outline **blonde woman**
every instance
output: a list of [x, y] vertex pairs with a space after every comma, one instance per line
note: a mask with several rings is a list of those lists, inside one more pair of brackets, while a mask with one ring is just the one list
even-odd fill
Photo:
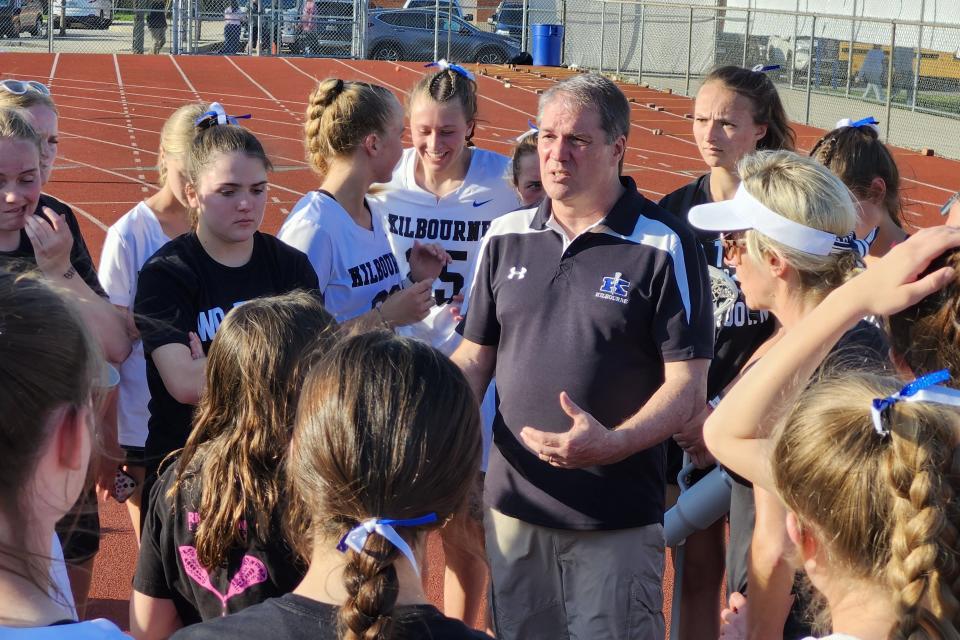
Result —
[[[699, 229], [721, 233], [724, 258], [735, 269], [747, 308], [769, 312], [779, 324], [772, 338], [753, 355], [754, 362], [774, 343], [789, 332], [831, 291], [853, 276], [862, 263], [856, 251], [854, 229], [858, 218], [849, 192], [840, 180], [821, 164], [788, 151], [763, 151], [744, 157], [736, 167], [741, 180], [733, 199], [696, 206], [689, 213], [689, 221]], [[729, 557], [728, 570], [749, 565], [747, 585], [752, 600], [750, 629], [760, 637], [782, 636], [795, 639], [809, 632], [809, 625], [802, 619], [803, 605], [791, 606], [790, 592], [795, 573], [789, 562], [790, 543], [783, 525], [783, 512], [778, 499], [762, 489], [754, 492], [756, 511], [749, 549], [740, 548], [738, 555]], [[880, 329], [864, 320], [852, 328], [838, 346], [849, 366], [882, 366], [888, 351]]]
[[957, 279], [954, 267], [930, 264], [945, 251], [960, 245], [960, 229], [940, 227], [923, 230], [895, 248], [864, 272], [826, 296], [738, 382], [706, 423], [705, 435], [709, 449], [727, 467], [780, 496], [789, 511], [785, 525], [809, 577], [828, 602], [834, 637], [873, 640], [896, 638], [958, 638], [953, 616], [957, 609], [957, 555], [954, 541], [960, 520], [956, 508], [956, 485], [957, 391], [929, 385], [946, 382], [946, 373], [904, 388], [901, 381], [848, 373], [804, 389], [809, 379], [843, 334], [867, 315], [889, 316], [909, 307]]
[[412, 324], [425, 318], [433, 305], [432, 284], [451, 258], [437, 245], [425, 245], [415, 242], [410, 252], [410, 273], [404, 272], [391, 250], [384, 226], [383, 206], [366, 198], [374, 182], [388, 182], [402, 153], [403, 110], [389, 89], [367, 83], [330, 78], [319, 83], [309, 97], [305, 129], [305, 144], [311, 165], [322, 181], [319, 189], [309, 193], [298, 202], [277, 236], [288, 244], [306, 253], [316, 271], [327, 309], [341, 322], [355, 328], [393, 328]]

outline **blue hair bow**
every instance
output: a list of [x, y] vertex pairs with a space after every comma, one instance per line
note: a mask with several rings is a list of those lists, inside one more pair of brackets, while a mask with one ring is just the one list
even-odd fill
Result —
[[225, 125], [227, 124], [238, 125], [238, 119], [250, 119], [252, 116], [248, 114], [237, 116], [232, 116], [228, 115], [222, 105], [216, 101], [210, 104], [210, 109], [196, 119], [195, 125], [199, 127], [208, 127], [218, 125]]
[[852, 232], [844, 236], [838, 236], [833, 244], [832, 253], [838, 253], [848, 251], [854, 251], [862, 258], [868, 255], [875, 233], [867, 237], [867, 239], [858, 239], [855, 234]]
[[780, 69], [781, 65], [777, 64], [771, 65], [767, 65], [757, 64], [750, 70], [754, 72], [764, 73]]
[[532, 120], [528, 120], [528, 130], [518, 136], [515, 140], [516, 143], [520, 143], [525, 139], [533, 135], [537, 134], [539, 130], [536, 124]]
[[836, 123], [835, 128], [836, 129], [847, 127], [857, 128], [868, 127], [872, 129], [879, 135], [880, 131], [878, 126], [879, 122], [872, 115], [855, 121], [849, 118], [842, 119]]
[[413, 551], [400, 535], [396, 532], [395, 527], [414, 527], [437, 522], [438, 518], [435, 513], [430, 513], [420, 517], [407, 519], [371, 518], [364, 521], [343, 536], [337, 546], [338, 551], [345, 553], [349, 547], [358, 553], [363, 553], [365, 544], [370, 534], [377, 533], [392, 543], [409, 561], [419, 576], [420, 572]]
[[438, 67], [442, 70], [451, 70], [470, 80], [475, 80], [474, 74], [462, 66], [449, 62], [444, 59], [440, 59], [439, 61], [429, 63], [424, 66], [427, 67]]
[[948, 370], [944, 369], [920, 377], [904, 386], [900, 391], [885, 398], [872, 400], [871, 415], [875, 431], [882, 437], [887, 437], [890, 433], [888, 412], [897, 403], [902, 401], [911, 402], [929, 402], [960, 407], [960, 391], [947, 387], [937, 386], [943, 382], [949, 381], [951, 377]]

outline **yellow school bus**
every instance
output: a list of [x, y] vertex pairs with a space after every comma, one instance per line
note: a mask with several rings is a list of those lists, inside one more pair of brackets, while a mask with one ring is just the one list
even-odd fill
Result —
[[[921, 49], [920, 60], [919, 76], [927, 78], [945, 78], [960, 80], [960, 61], [955, 53], [942, 52], [928, 49]], [[894, 65], [895, 73], [914, 73], [916, 62], [916, 49], [909, 47], [897, 47], [894, 56]], [[851, 66], [855, 75], [862, 66], [867, 53], [876, 46], [872, 44], [855, 42], [853, 49], [853, 61]], [[850, 42], [841, 42], [839, 48], [839, 60], [845, 62], [849, 59]], [[886, 57], [890, 54], [890, 45], [879, 45]]]

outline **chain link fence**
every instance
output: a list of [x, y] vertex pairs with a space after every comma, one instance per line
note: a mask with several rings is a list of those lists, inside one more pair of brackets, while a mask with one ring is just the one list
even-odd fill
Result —
[[861, 17], [637, 0], [425, 0], [0, 0], [0, 51], [25, 51], [315, 56], [426, 61], [442, 58], [457, 62], [505, 63], [533, 49], [534, 25], [563, 24], [562, 64], [617, 74], [624, 81], [641, 82], [693, 96], [708, 71], [718, 65], [781, 65], [771, 73], [792, 119], [829, 129], [839, 118], [874, 115], [891, 143], [914, 148], [931, 147], [943, 156], [960, 157], [960, 135], [944, 135], [960, 121], [960, 25]]
[[384, 0], [380, 5], [363, 0], [0, 0], [0, 51], [100, 53], [325, 56], [393, 60], [433, 60], [444, 58], [458, 62], [505, 63], [518, 55], [522, 48], [524, 11], [510, 0], [490, 4], [449, 0]]
[[706, 74], [716, 66], [731, 64], [742, 66], [780, 65], [779, 69], [768, 72], [776, 84], [791, 120], [829, 129], [841, 118], [876, 116], [887, 141], [907, 148], [930, 148], [947, 157], [960, 157], [960, 25], [808, 13], [653, 2], [606, 0], [565, 6], [563, 63], [610, 73], [625, 81], [643, 83], [693, 97]]

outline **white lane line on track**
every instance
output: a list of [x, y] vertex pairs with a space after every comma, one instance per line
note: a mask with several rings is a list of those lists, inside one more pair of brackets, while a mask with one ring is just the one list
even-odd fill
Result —
[[[190, 92], [199, 100], [199, 95], [173, 57], [171, 61], [177, 68], [189, 89], [163, 88], [163, 96], [144, 95], [144, 97], [169, 97], [171, 92]], [[628, 150], [635, 151], [639, 150], [651, 154], [671, 157], [691, 161], [700, 161], [699, 155], [692, 155], [688, 156], [655, 150], [628, 146]], [[342, 64], [357, 73], [367, 77], [402, 94], [408, 94], [406, 90], [387, 82], [375, 76], [350, 66], [338, 59], [333, 60]], [[901, 176], [901, 180], [907, 182], [937, 190], [951, 195], [956, 189], [933, 184], [913, 178]], [[63, 83], [74, 83], [84, 85], [116, 85], [111, 82], [62, 78], [57, 78], [58, 86], [63, 86]], [[319, 80], [285, 58], [278, 58], [303, 75], [315, 81]], [[270, 99], [238, 94], [221, 94], [221, 97], [241, 98], [247, 100], [266, 101]], [[126, 85], [127, 90], [134, 88], [157, 91], [157, 87], [148, 85]], [[694, 147], [695, 142], [673, 135], [666, 136]], [[688, 172], [674, 171], [676, 175], [689, 177]], [[301, 101], [287, 100], [291, 104], [306, 104]], [[35, 77], [42, 80], [44, 76], [32, 76], [25, 73], [23, 77]], [[103, 90], [90, 86], [90, 91], [101, 91]], [[514, 85], [514, 87], [530, 92], [527, 88]], [[70, 88], [86, 89], [86, 87], [79, 86]]]
[[54, 57], [48, 78], [46, 83], [48, 87], [51, 87], [53, 83], [58, 65], [60, 57], [60, 53], [58, 51], [54, 56]]
[[[132, 148], [133, 159], [135, 164], [141, 165], [142, 161], [136, 142], [136, 136], [131, 122], [132, 118], [130, 113], [118, 60], [117, 55], [113, 54], [112, 56], [114, 64], [120, 96], [120, 101], [123, 115], [127, 124], [126, 129], [131, 141], [129, 147]], [[147, 188], [142, 186], [140, 191], [147, 192]]]
[[232, 65], [250, 82], [255, 86], [269, 98], [273, 100], [277, 105], [293, 119], [293, 124], [299, 128], [302, 127], [301, 116], [295, 113], [288, 108], [284, 102], [277, 98], [269, 91], [244, 70], [229, 56], [224, 58]]
[[197, 100], [201, 100], [199, 94], [189, 79], [184, 71], [177, 62], [175, 57], [171, 54], [168, 54], [168, 57], [181, 76], [189, 90], [194, 96]]
[[[101, 229], [105, 234], [108, 230], [108, 226], [96, 217], [75, 204], [66, 201], [61, 198], [59, 199], [69, 206], [74, 212], [78, 213], [92, 222], [96, 226]], [[103, 204], [101, 203], [92, 203], [95, 204]]]

